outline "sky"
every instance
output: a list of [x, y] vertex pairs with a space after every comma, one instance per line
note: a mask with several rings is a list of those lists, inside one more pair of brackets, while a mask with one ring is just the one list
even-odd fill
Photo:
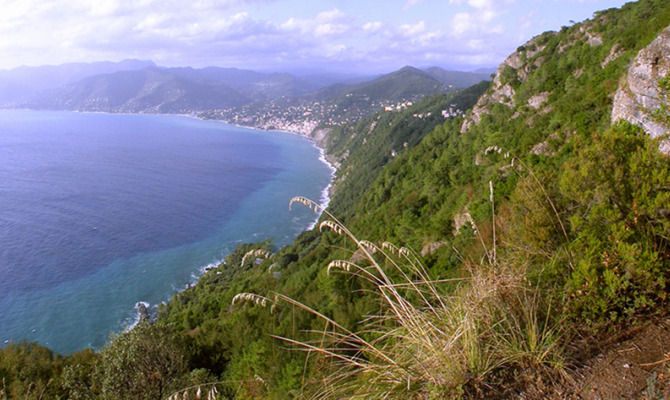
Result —
[[267, 71], [318, 71], [374, 73], [388, 72], [406, 65], [421, 67], [433, 66], [466, 71], [497, 66], [506, 56], [535, 35], [592, 17], [595, 11], [623, 6], [624, 0], [248, 0], [0, 0], [0, 70], [25, 65], [50, 65], [71, 62], [114, 61], [131, 58], [151, 60], [162, 66], [210, 66], [233, 67]]

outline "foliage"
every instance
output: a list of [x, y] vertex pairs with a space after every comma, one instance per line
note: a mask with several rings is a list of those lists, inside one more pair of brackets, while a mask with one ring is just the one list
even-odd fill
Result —
[[575, 296], [574, 305], [583, 317], [592, 321], [609, 314], [612, 319], [663, 306], [667, 295], [670, 266], [670, 220], [658, 213], [670, 204], [670, 192], [667, 186], [670, 181], [670, 160], [658, 151], [658, 141], [651, 140], [641, 129], [625, 123], [619, 123], [579, 150], [577, 157], [569, 161], [560, 179], [560, 186], [572, 210], [570, 225], [574, 238], [570, 247], [579, 260], [566, 285]]
[[[363, 232], [374, 242], [385, 240], [402, 243], [424, 255], [422, 264], [434, 279], [464, 278], [470, 274], [462, 259], [477, 265], [492, 243], [492, 219], [487, 182], [493, 181], [498, 212], [496, 219], [500, 257], [509, 265], [521, 266], [530, 283], [516, 297], [532, 301], [536, 289], [547, 302], [528, 307], [505, 321], [507, 328], [553, 326], [542, 317], [561, 304], [573, 319], [562, 323], [592, 329], [616, 316], [627, 317], [615, 304], [604, 313], [592, 307], [604, 299], [585, 304], [577, 293], [584, 248], [579, 242], [588, 234], [570, 223], [590, 206], [570, 196], [562, 176], [581, 164], [587, 149], [610, 127], [611, 96], [627, 68], [627, 61], [670, 22], [670, 12], [657, 1], [643, 1], [603, 13], [585, 24], [603, 37], [602, 46], [585, 45], [577, 24], [558, 33], [545, 33], [524, 50], [537, 52], [525, 62], [532, 66], [524, 79], [518, 79], [514, 106], [489, 105], [480, 123], [461, 135], [462, 118], [453, 118], [438, 124], [412, 115], [442, 109], [447, 101], [434, 97], [401, 112], [385, 113], [331, 131], [327, 151], [342, 161], [336, 180], [337, 187], [328, 211], [339, 216], [354, 231]], [[231, 261], [204, 276], [197, 286], [180, 294], [164, 308], [161, 318], [188, 333], [196, 352], [191, 367], [211, 368], [224, 379], [244, 381], [229, 388], [240, 397], [286, 398], [305, 387], [318, 385], [334, 368], [310, 353], [285, 352], [270, 334], [309, 343], [315, 337], [307, 332], [324, 332], [324, 323], [308, 313], [296, 312], [296, 306], [280, 303], [271, 314], [267, 308], [230, 303], [239, 292], [285, 295], [333, 320], [350, 331], [368, 315], [378, 315], [379, 303], [362, 281], [339, 274], [328, 276], [324, 268], [330, 260], [361, 260], [361, 252], [333, 233], [305, 232], [262, 264], [230, 276], [236, 263]], [[527, 334], [508, 339], [508, 354], [536, 354], [541, 336]], [[479, 234], [464, 226], [456, 236], [454, 218], [468, 211], [477, 225]], [[601, 64], [613, 45], [625, 41], [624, 54], [602, 69]], [[548, 99], [539, 110], [526, 106], [527, 99], [540, 92], [549, 92]], [[545, 141], [546, 152], [535, 154], [530, 150]], [[599, 242], [608, 245], [607, 235], [593, 230]], [[652, 311], [650, 306], [633, 308], [638, 312]], [[457, 286], [445, 284], [443, 295]], [[590, 315], [590, 325], [582, 322], [583, 315]], [[295, 365], [307, 368], [300, 374], [295, 372]], [[494, 145], [502, 151], [485, 152]], [[661, 301], [657, 286], [653, 298]], [[241, 255], [253, 247], [249, 246], [237, 253]], [[534, 302], [515, 300], [517, 304]], [[189, 324], [181, 323], [187, 315]]]
[[34, 343], [21, 342], [16, 344], [11, 344], [0, 350], [0, 399], [15, 399], [66, 398], [79, 399], [94, 398], [94, 385], [89, 385], [85, 387], [74, 388], [71, 371], [80, 371], [88, 379], [94, 376], [95, 363], [98, 357], [90, 349], [67, 356], [56, 355], [48, 349]]
[[150, 324], [145, 320], [141, 320], [134, 328], [112, 340], [101, 352], [100, 369], [101, 388], [102, 396], [106, 399], [161, 399], [173, 389], [178, 380], [186, 371], [186, 360], [184, 349], [172, 334], [169, 328], [165, 326]]
[[659, 98], [660, 102], [659, 107], [651, 111], [651, 115], [654, 120], [662, 124], [667, 128], [670, 129], [670, 74], [661, 79], [658, 83], [659, 94], [660, 94]]
[[[337, 368], [324, 379], [325, 387], [315, 396], [331, 398], [419, 398], [453, 396], [466, 384], [486, 379], [491, 372], [502, 367], [561, 367], [563, 329], [543, 297], [534, 289], [528, 286], [524, 266], [501, 263], [495, 258], [495, 250], [487, 254], [490, 263], [481, 265], [468, 265], [468, 277], [447, 280], [432, 280], [412, 250], [385, 242], [379, 245], [358, 239], [331, 214], [325, 211], [329, 219], [321, 223], [355, 244], [356, 248], [364, 254], [364, 259], [357, 264], [344, 260], [331, 261], [326, 270], [327, 274], [339, 272], [363, 282], [366, 291], [377, 297], [378, 310], [363, 321], [358, 332], [351, 331], [336, 321], [296, 300], [279, 295], [279, 300], [306, 311], [324, 323], [323, 329], [312, 332], [316, 339], [307, 343], [284, 337], [279, 339], [332, 360]], [[456, 289], [444, 291], [444, 283], [457, 283]]]
[[[341, 163], [328, 213], [339, 216], [351, 231], [364, 232], [371, 243], [396, 242], [423, 261], [396, 254], [366, 254], [361, 241], [346, 239], [334, 232], [306, 231], [285, 248], [272, 249], [270, 243], [240, 245], [223, 263], [161, 307], [156, 325], [143, 325], [111, 342], [101, 354], [81, 359], [56, 356], [37, 347], [6, 347], [0, 359], [0, 374], [12, 396], [32, 396], [45, 388], [51, 397], [91, 398], [122, 389], [126, 397], [145, 398], [209, 381], [222, 382], [219, 397], [287, 399], [311, 394], [309, 389], [336, 390], [350, 395], [437, 397], [466, 393], [503, 369], [553, 369], [569, 358], [564, 334], [576, 328], [591, 333], [605, 326], [623, 326], [636, 317], [667, 310], [670, 162], [657, 151], [658, 143], [627, 123], [610, 127], [612, 99], [630, 59], [670, 23], [670, 11], [665, 0], [643, 0], [599, 13], [592, 20], [540, 36], [518, 50], [525, 65], [505, 72], [515, 91], [511, 105], [486, 104], [479, 111], [479, 122], [462, 133], [463, 117], [443, 119], [439, 112], [454, 103], [463, 110], [470, 108], [482, 92], [496, 90], [483, 83], [460, 93], [428, 98], [403, 111], [382, 113], [332, 130], [326, 150]], [[326, 348], [323, 337], [354, 345], [360, 354], [329, 347], [372, 369], [370, 376], [317, 355], [316, 348]], [[327, 264], [336, 259], [387, 277], [380, 285], [360, 278], [364, 272], [350, 265], [350, 273], [328, 273]], [[260, 263], [242, 263], [245, 253], [261, 248], [275, 253]], [[273, 336], [316, 346], [305, 352], [288, 351]], [[232, 302], [236, 293], [263, 293], [267, 303]], [[436, 288], [427, 296], [421, 291], [392, 285], [413, 283], [417, 277]], [[541, 92], [548, 98], [537, 110], [527, 100]], [[603, 67], [603, 62], [617, 44], [623, 54]], [[601, 38], [601, 46], [586, 43], [584, 30]], [[332, 376], [343, 378], [341, 387], [324, 386]], [[496, 213], [490, 205], [489, 181], [492, 185]], [[359, 322], [370, 316], [372, 325], [367, 331]], [[440, 351], [448, 338], [454, 339], [449, 351]], [[382, 364], [383, 353], [397, 364]]]

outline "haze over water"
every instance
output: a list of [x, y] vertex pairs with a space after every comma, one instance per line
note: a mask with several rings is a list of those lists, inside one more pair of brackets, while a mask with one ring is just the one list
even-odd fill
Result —
[[316, 215], [298, 207], [289, 213], [287, 206], [290, 197], [301, 194], [318, 200], [330, 180], [331, 171], [319, 158], [319, 151], [306, 138], [286, 133], [260, 131], [178, 116], [89, 114], [66, 112], [0, 111], [0, 347], [7, 341], [33, 340], [65, 354], [90, 346], [100, 348], [112, 333], [121, 331], [136, 319], [135, 303], [143, 300], [154, 307], [193, 281], [202, 267], [220, 261], [240, 243], [272, 238], [277, 246], [288, 243], [314, 220]]

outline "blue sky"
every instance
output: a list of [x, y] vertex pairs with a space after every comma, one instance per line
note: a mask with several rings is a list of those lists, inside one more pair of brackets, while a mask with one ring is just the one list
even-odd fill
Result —
[[386, 72], [408, 65], [421, 66], [435, 65], [450, 69], [467, 70], [496, 66], [514, 49], [539, 33], [591, 17], [595, 11], [623, 5], [626, 1], [618, 0], [279, 0], [0, 0], [0, 68], [87, 61], [118, 60], [129, 58], [151, 59], [161, 65], [202, 67], [211, 65], [261, 70], [308, 71], [330, 71], [371, 73]]

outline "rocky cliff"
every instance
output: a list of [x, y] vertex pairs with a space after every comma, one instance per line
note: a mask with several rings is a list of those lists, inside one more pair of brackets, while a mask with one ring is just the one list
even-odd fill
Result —
[[[654, 138], [668, 134], [669, 127], [660, 120], [659, 113], [667, 113], [667, 108], [670, 104], [670, 98], [668, 98], [668, 91], [663, 89], [660, 84], [663, 79], [668, 77], [670, 70], [670, 25], [654, 40], [637, 54], [614, 97], [612, 116], [612, 122], [622, 119], [639, 126]], [[661, 144], [661, 149], [665, 154], [670, 154], [670, 141], [666, 140]]]
[[[516, 92], [512, 83], [525, 81], [530, 73], [534, 71], [542, 65], [543, 57], [534, 57], [545, 49], [547, 36], [555, 35], [555, 32], [547, 32], [532, 39], [505, 59], [498, 67], [490, 90], [482, 96], [465, 119], [461, 127], [461, 133], [465, 133], [470, 127], [479, 124], [482, 115], [487, 114], [491, 105], [497, 103], [513, 108], [516, 106], [515, 99]], [[548, 93], [542, 93], [529, 101], [529, 106], [537, 109], [547, 99]]]

